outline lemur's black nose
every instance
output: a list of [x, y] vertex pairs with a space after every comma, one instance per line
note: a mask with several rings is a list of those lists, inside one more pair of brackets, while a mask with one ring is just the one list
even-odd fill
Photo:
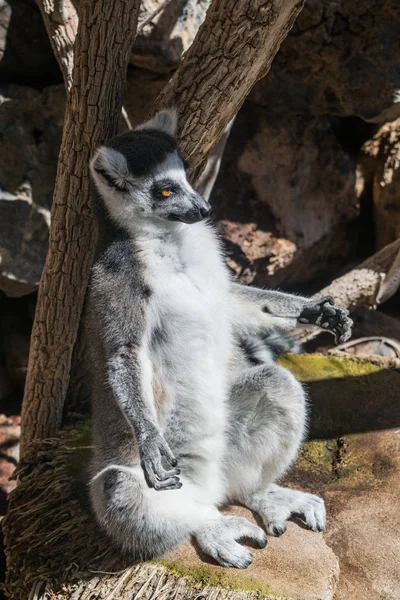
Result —
[[209, 216], [212, 210], [211, 206], [209, 205], [207, 206], [203, 206], [200, 208], [200, 212], [202, 217], [205, 218]]

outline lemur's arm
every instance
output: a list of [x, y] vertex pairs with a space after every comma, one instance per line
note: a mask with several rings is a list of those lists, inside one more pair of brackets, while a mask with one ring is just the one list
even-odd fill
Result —
[[[106, 384], [111, 388], [114, 398], [127, 421], [134, 431], [138, 446], [142, 468], [148, 485], [156, 490], [175, 489], [182, 487], [178, 477], [177, 461], [164, 438], [158, 425], [151, 379], [151, 365], [146, 350], [145, 337], [147, 314], [147, 306], [146, 289], [142, 287], [140, 279], [132, 282], [134, 275], [118, 274], [118, 267], [114, 267], [114, 273], [110, 275], [111, 268], [103, 258], [103, 264], [97, 264], [94, 270], [88, 302], [88, 311], [95, 337], [99, 339], [105, 361], [106, 377]], [[110, 436], [119, 434], [111, 431]]]
[[336, 343], [343, 343], [350, 337], [353, 323], [349, 317], [349, 313], [346, 309], [334, 306], [334, 301], [332, 297], [326, 297], [318, 299], [312, 299], [280, 292], [250, 287], [232, 282], [231, 287], [233, 310], [232, 318], [235, 329], [240, 333], [257, 333], [274, 329], [291, 329], [300, 324], [316, 325], [334, 333]]
[[[181, 484], [178, 477], [180, 471], [176, 468], [177, 461], [164, 438], [157, 424], [154, 405], [154, 400], [149, 373], [150, 369], [144, 348], [131, 341], [128, 336], [109, 352], [107, 358], [107, 368], [108, 380], [116, 400], [122, 412], [134, 431], [138, 444], [142, 468], [149, 487], [159, 490], [180, 488]], [[166, 469], [162, 464], [162, 457], [170, 468]]]

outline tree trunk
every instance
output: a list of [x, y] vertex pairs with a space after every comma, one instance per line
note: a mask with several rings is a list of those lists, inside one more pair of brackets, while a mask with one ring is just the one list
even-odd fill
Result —
[[[53, 204], [49, 251], [41, 282], [32, 339], [22, 418], [23, 428], [21, 442], [22, 454], [33, 439], [49, 437], [60, 427], [70, 375], [71, 359], [77, 334], [96, 241], [96, 233], [89, 196], [88, 163], [92, 149], [115, 133], [122, 104], [122, 93], [128, 59], [136, 28], [138, 7], [132, 0], [117, 0], [113, 2], [83, 0], [80, 5], [80, 19], [75, 47], [76, 59], [73, 72], [73, 84], [69, 95]], [[195, 178], [200, 174], [209, 151], [217, 144], [229, 122], [237, 112], [254, 83], [266, 73], [282, 41], [287, 34], [303, 4], [303, 0], [244, 0], [234, 3], [228, 0], [213, 3], [192, 45], [179, 68], [156, 103], [156, 110], [164, 105], [176, 105], [180, 117], [178, 137], [182, 151], [194, 167], [191, 172]]]
[[75, 46], [75, 62], [73, 72], [73, 83], [68, 98], [54, 196], [48, 254], [40, 285], [36, 312], [32, 335], [28, 371], [22, 413], [21, 453], [23, 454], [32, 439], [51, 436], [60, 427], [65, 396], [68, 388], [71, 358], [78, 331], [85, 294], [96, 242], [96, 231], [89, 194], [89, 182], [88, 163], [93, 149], [116, 132], [122, 105], [122, 98], [131, 47], [135, 37], [140, 0], [116, 0], [112, 2], [105, 0], [83, 0], [80, 5], [80, 17]]
[[78, 25], [78, 16], [76, 10], [70, 0], [37, 0], [53, 50], [62, 72], [66, 88], [69, 91], [72, 85], [72, 77], [74, 62], [74, 46]]
[[182, 63], [157, 100], [155, 109], [165, 106], [176, 106], [179, 114], [178, 131], [180, 150], [191, 166], [192, 180], [197, 180], [203, 168], [208, 154], [220, 139], [227, 125], [237, 113], [255, 83], [267, 73], [281, 43], [290, 30], [303, 5], [303, 0], [242, 0], [234, 2], [230, 0], [219, 0], [212, 3], [192, 45], [184, 56]]

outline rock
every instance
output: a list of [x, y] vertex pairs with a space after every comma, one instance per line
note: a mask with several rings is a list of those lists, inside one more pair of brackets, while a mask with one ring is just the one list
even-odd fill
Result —
[[[148, 23], [140, 32], [133, 47], [131, 57], [131, 64], [160, 73], [166, 73], [170, 72], [178, 67], [183, 54], [190, 46], [199, 28], [205, 17], [206, 12], [210, 4], [210, 0], [171, 0], [165, 8]], [[146, 0], [141, 7], [140, 22], [144, 22], [163, 4], [164, 0]]]
[[38, 87], [62, 81], [62, 76], [52, 50], [39, 8], [34, 0], [0, 0], [0, 80], [16, 83], [22, 83]]
[[[322, 535], [304, 529], [293, 523], [289, 523], [287, 530], [281, 538], [269, 537], [267, 547], [262, 550], [257, 549], [253, 553], [254, 560], [249, 568], [239, 572], [233, 569], [226, 569], [199, 556], [193, 545], [187, 544], [162, 559], [162, 564], [183, 576], [189, 575], [195, 579], [208, 580], [211, 585], [257, 592], [268, 599], [283, 598], [296, 598], [296, 600], [332, 600], [339, 576], [339, 566], [336, 556], [326, 544]], [[244, 517], [254, 522], [254, 517], [248, 509], [232, 506], [226, 513]]]
[[391, 338], [380, 336], [368, 336], [370, 337], [355, 338], [345, 343], [338, 346], [329, 352], [332, 354], [337, 355], [344, 354], [348, 354], [364, 358], [383, 357], [390, 359], [395, 366], [396, 360], [398, 366], [400, 369], [400, 344]]
[[2, 167], [0, 174], [0, 289], [11, 296], [21, 296], [31, 292], [37, 288], [46, 256], [51, 207], [58, 152], [62, 131], [64, 107], [64, 92], [62, 86], [52, 86], [41, 92], [22, 86], [7, 85], [1, 87], [0, 126], [2, 141], [0, 149], [0, 163]]
[[10, 480], [19, 459], [19, 448], [20, 426], [21, 416], [16, 416], [8, 417], [0, 413], [0, 516], [5, 515], [6, 503], [6, 497], [16, 486], [16, 481]]
[[11, 394], [14, 389], [12, 382], [8, 374], [2, 358], [0, 358], [0, 402], [3, 403], [6, 398]]
[[270, 114], [283, 116], [288, 113], [302, 113], [358, 116], [367, 121], [382, 122], [396, 118], [400, 115], [399, 81], [400, 77], [400, 57], [396, 47], [399, 37], [400, 5], [397, 0], [356, 0], [352, 2], [345, 0], [306, 0], [306, 4], [296, 21], [292, 30], [282, 45], [267, 76], [256, 85], [250, 98], [265, 106]]
[[50, 221], [50, 216], [49, 212], [34, 205], [29, 187], [25, 187], [27, 194], [14, 195], [5, 193], [0, 193], [0, 289], [11, 297], [19, 297], [30, 293], [37, 289], [46, 257], [48, 242], [48, 236]]
[[331, 438], [373, 430], [380, 430], [400, 426], [400, 406], [398, 400], [398, 391], [400, 384], [400, 370], [394, 368], [390, 360], [378, 357], [368, 360], [352, 356], [328, 356], [320, 354], [301, 354], [297, 355], [289, 355], [280, 361], [286, 367], [301, 381], [306, 383], [311, 399], [311, 417], [308, 434], [313, 438]]
[[3, 58], [6, 47], [7, 39], [7, 32], [10, 24], [11, 18], [11, 7], [9, 3], [5, 0], [1, 0], [0, 5], [0, 65]]
[[400, 523], [398, 504], [400, 489], [400, 450], [399, 443], [400, 407], [398, 401], [400, 370], [385, 368], [386, 361], [369, 361], [353, 358], [324, 357], [316, 355], [300, 355], [286, 359], [284, 363], [303, 381], [309, 386], [312, 405], [311, 414], [311, 435], [318, 438], [306, 443], [293, 469], [283, 483], [323, 495], [327, 505], [328, 523], [325, 540], [339, 558], [340, 577], [334, 600], [397, 600], [400, 587], [400, 540], [398, 534]]
[[278, 285], [304, 282], [324, 271], [329, 273], [348, 256], [355, 238], [354, 220], [358, 214], [358, 198], [355, 191], [356, 175], [356, 164], [338, 143], [330, 118], [291, 115], [283, 121], [270, 118], [265, 110], [247, 102], [235, 121], [222, 163], [221, 170], [211, 197], [211, 202], [215, 208], [215, 217], [227, 242], [230, 265], [243, 280], [259, 284]]
[[30, 298], [14, 299], [10, 299], [4, 298], [0, 315], [0, 355], [2, 357], [7, 374], [13, 385], [14, 389], [18, 390], [22, 394], [24, 388], [28, 362], [30, 342], [30, 336], [32, 325], [32, 318], [29, 313], [30, 305]]
[[362, 148], [363, 157], [362, 162], [364, 169], [372, 181], [376, 245], [379, 249], [397, 239], [400, 234], [400, 118], [395, 121], [383, 125], [372, 139], [367, 141]]
[[[61, 141], [65, 102], [64, 85], [50, 86], [41, 92], [24, 86], [4, 85], [0, 87], [0, 130], [2, 141], [0, 152], [0, 289], [10, 296], [17, 297], [28, 294], [37, 289], [47, 252], [50, 215], [59, 148]], [[142, 71], [136, 69], [129, 72], [126, 94], [126, 108], [134, 125], [144, 119], [152, 103], [166, 82], [165, 76]], [[121, 120], [121, 130], [127, 125]]]
[[353, 333], [353, 337], [378, 336], [383, 336], [392, 338], [398, 342], [400, 342], [400, 320], [384, 313], [381, 311], [371, 310], [361, 307], [352, 313], [351, 316], [354, 322]]

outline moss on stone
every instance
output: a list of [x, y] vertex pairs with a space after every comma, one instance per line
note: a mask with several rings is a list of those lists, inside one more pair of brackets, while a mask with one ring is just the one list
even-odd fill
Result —
[[208, 585], [213, 587], [227, 589], [242, 592], [255, 593], [265, 600], [291, 600], [286, 596], [276, 594], [270, 586], [264, 582], [259, 582], [256, 578], [252, 578], [247, 576], [242, 576], [235, 571], [228, 569], [211, 570], [206, 564], [192, 565], [186, 565], [177, 562], [165, 560], [156, 561], [174, 575], [182, 577], [188, 577], [204, 586]]
[[280, 364], [290, 370], [296, 377], [299, 381], [306, 382], [316, 381], [336, 378], [355, 377], [359, 377], [376, 373], [382, 370], [380, 366], [370, 361], [356, 357], [351, 356], [341, 357], [317, 354], [301, 354], [295, 355], [291, 354], [279, 360]]

